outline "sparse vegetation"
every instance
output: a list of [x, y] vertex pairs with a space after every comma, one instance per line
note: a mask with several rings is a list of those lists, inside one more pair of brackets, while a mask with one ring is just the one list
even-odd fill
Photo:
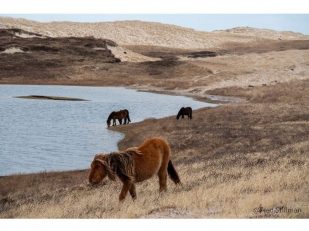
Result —
[[[98, 62], [88, 53], [82, 53], [83, 65], [68, 65], [58, 71], [68, 76], [47, 75], [42, 78], [46, 70], [45, 60], [29, 60], [28, 53], [14, 53], [14, 60], [4, 59], [0, 74], [0, 83], [44, 83], [113, 86], [128, 86], [141, 89], [187, 95], [203, 99], [209, 94], [241, 97], [247, 100], [234, 104], [225, 104], [216, 108], [195, 110], [192, 120], [176, 120], [175, 116], [161, 119], [148, 119], [142, 122], [111, 128], [126, 135], [119, 145], [120, 149], [138, 145], [147, 137], [161, 136], [167, 139], [171, 145], [173, 162], [183, 183], [182, 187], [175, 187], [169, 179], [167, 192], [159, 195], [157, 178], [136, 185], [138, 197], [134, 202], [129, 199], [122, 203], [117, 202], [122, 183], [107, 181], [95, 188], [89, 186], [87, 180], [88, 170], [7, 176], [0, 177], [0, 218], [14, 217], [95, 218], [156, 218], [160, 217], [171, 218], [185, 217], [190, 218], [241, 218], [245, 217], [260, 218], [309, 218], [309, 184], [308, 180], [309, 170], [309, 77], [308, 41], [305, 36], [288, 34], [289, 39], [265, 43], [266, 38], [254, 39], [254, 43], [244, 35], [243, 40], [248, 44], [220, 43], [223, 47], [212, 50], [218, 55], [214, 57], [199, 57], [209, 54], [194, 50], [189, 50], [170, 47], [128, 45], [127, 47], [140, 54], [163, 59], [159, 61], [136, 63], [126, 62], [106, 63]], [[24, 76], [16, 72], [15, 59], [24, 60], [17, 65], [40, 69], [40, 75]], [[267, 39], [271, 39], [271, 31], [264, 31]], [[90, 39], [85, 45], [88, 50], [94, 39]], [[293, 38], [303, 39], [303, 41], [293, 41]], [[198, 32], [198, 38], [204, 37]], [[251, 34], [255, 31], [248, 29]]]

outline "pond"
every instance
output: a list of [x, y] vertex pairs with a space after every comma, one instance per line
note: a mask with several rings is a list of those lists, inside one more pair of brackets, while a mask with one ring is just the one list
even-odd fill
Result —
[[[137, 122], [149, 118], [158, 118], [176, 115], [181, 106], [190, 106], [194, 109], [205, 107], [213, 107], [217, 105], [196, 101], [187, 97], [149, 93], [118, 87], [91, 87], [40, 85], [0, 85], [0, 175], [8, 175], [20, 173], [28, 173], [48, 171], [70, 170], [88, 168], [95, 153], [102, 152], [109, 152], [117, 150], [117, 143], [124, 135], [107, 129], [106, 120], [110, 112], [120, 110], [125, 108], [129, 110], [132, 122]], [[38, 95], [68, 97], [83, 99], [86, 101], [42, 100], [36, 99], [14, 98], [18, 96], [27, 96], [29, 95]]]

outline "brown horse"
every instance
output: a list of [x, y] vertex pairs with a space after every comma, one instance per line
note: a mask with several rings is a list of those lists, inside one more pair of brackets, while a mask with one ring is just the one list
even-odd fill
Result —
[[124, 124], [126, 124], [130, 122], [131, 122], [129, 115], [129, 111], [127, 109], [123, 109], [125, 110], [121, 110], [116, 112], [115, 111], [111, 112], [109, 116], [108, 117], [107, 122], [107, 126], [109, 127], [111, 123], [111, 120], [113, 120], [113, 126], [117, 125], [116, 124], [116, 120], [118, 120], [120, 125], [122, 124], [122, 119], [124, 119]]
[[146, 180], [157, 174], [159, 178], [160, 192], [167, 190], [167, 176], [168, 174], [175, 184], [180, 184], [180, 179], [170, 159], [170, 148], [168, 144], [164, 139], [158, 138], [153, 138], [147, 140], [138, 147], [130, 148], [124, 151], [107, 154], [97, 154], [91, 164], [91, 169], [89, 175], [89, 182], [93, 185], [100, 183], [107, 175], [110, 180], [116, 180], [116, 176], [122, 181], [123, 185], [119, 198], [120, 201], [125, 199], [128, 191], [133, 199], [136, 199], [135, 183]]
[[190, 107], [182, 107], [179, 111], [176, 117], [177, 121], [180, 117], [180, 115], [183, 119], [185, 114], [186, 115], [188, 116], [188, 119], [192, 119], [192, 108]]

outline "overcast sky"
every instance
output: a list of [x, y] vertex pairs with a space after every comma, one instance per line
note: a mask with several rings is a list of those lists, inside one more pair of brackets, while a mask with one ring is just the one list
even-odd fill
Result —
[[246, 26], [260, 28], [265, 28], [283, 31], [289, 31], [300, 32], [309, 35], [309, 14], [2, 14], [1, 16], [6, 16], [18, 18], [25, 18], [33, 20], [45, 22], [54, 21], [67, 21], [90, 22], [125, 20], [138, 20], [159, 22], [173, 24], [205, 31], [209, 31], [221, 29], [226, 29], [241, 26]]

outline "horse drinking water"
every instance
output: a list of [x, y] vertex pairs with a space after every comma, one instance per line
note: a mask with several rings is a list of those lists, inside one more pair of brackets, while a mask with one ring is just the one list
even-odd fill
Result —
[[160, 186], [159, 191], [161, 192], [167, 190], [167, 174], [175, 184], [180, 184], [180, 179], [177, 172], [174, 167], [170, 158], [170, 148], [168, 144], [164, 139], [158, 138], [153, 138], [145, 141], [140, 146], [127, 149], [123, 151], [110, 153], [111, 154], [97, 154], [91, 164], [91, 167], [89, 175], [89, 182], [94, 185], [100, 183], [107, 175], [110, 180], [115, 181], [117, 176], [122, 181], [123, 185], [119, 198], [120, 201], [125, 199], [128, 190], [133, 200], [137, 198], [136, 194], [135, 183], [144, 181], [157, 174], [159, 179], [159, 184]]
[[116, 112], [116, 111], [111, 112], [109, 116], [108, 117], [107, 122], [107, 126], [110, 127], [111, 121], [112, 119], [113, 121], [113, 126], [117, 125], [116, 124], [116, 120], [118, 120], [120, 125], [122, 124], [122, 119], [124, 119], [124, 124], [129, 124], [127, 123], [131, 122], [129, 115], [129, 111], [126, 109], [122, 110]]

